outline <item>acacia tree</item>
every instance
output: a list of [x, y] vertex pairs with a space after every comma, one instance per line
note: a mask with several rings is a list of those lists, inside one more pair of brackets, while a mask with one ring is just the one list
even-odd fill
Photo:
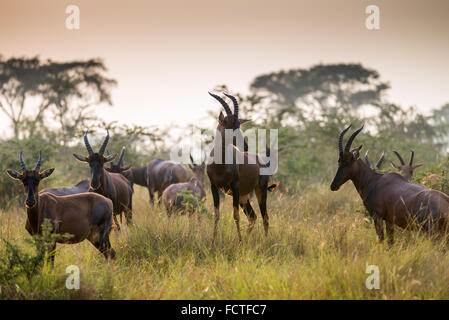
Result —
[[[8, 117], [11, 121], [15, 138], [19, 137], [22, 122], [27, 122], [29, 135], [33, 135], [37, 126], [43, 122], [46, 112], [50, 115], [60, 124], [60, 138], [63, 143], [72, 137], [76, 127], [85, 125], [87, 121], [95, 119], [91, 107], [103, 103], [111, 104], [110, 90], [116, 84], [116, 80], [103, 76], [107, 69], [101, 59], [91, 59], [86, 61], [56, 62], [49, 60], [43, 62], [37, 57], [29, 59], [25, 58], [12, 58], [5, 61], [0, 58], [0, 108]], [[25, 115], [26, 103], [29, 100], [33, 107], [33, 114]]]

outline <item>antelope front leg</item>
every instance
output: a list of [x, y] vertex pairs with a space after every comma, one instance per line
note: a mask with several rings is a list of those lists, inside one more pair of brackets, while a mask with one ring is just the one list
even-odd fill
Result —
[[239, 220], [240, 220], [239, 213], [239, 191], [238, 180], [237, 182], [235, 178], [232, 184], [233, 207], [233, 215], [237, 230], [239, 242], [243, 241], [242, 240], [240, 229], [240, 225]]
[[220, 204], [220, 199], [218, 189], [215, 185], [211, 184], [211, 191], [213, 196], [214, 206], [214, 213], [215, 217], [214, 226], [214, 232], [213, 237], [214, 241], [217, 235], [218, 228], [218, 224], [220, 216], [219, 208]]
[[374, 217], [374, 221], [376, 232], [378, 236], [379, 240], [379, 242], [383, 242], [384, 238], [383, 221], [383, 220], [376, 215]]
[[393, 245], [394, 241], [394, 224], [391, 222], [387, 222], [386, 220], [386, 231], [387, 235], [388, 245]]

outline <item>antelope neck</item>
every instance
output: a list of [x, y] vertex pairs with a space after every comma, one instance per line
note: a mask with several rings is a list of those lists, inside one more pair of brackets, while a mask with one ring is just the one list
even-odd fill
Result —
[[377, 173], [371, 169], [360, 159], [355, 162], [356, 167], [352, 177], [350, 178], [362, 199], [362, 200], [366, 200], [366, 199], [371, 191], [376, 185], [378, 180], [382, 175]]

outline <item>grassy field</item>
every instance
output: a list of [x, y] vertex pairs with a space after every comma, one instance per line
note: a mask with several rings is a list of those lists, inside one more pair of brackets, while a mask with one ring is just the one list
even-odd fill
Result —
[[[134, 198], [134, 226], [124, 226], [121, 232], [112, 231], [111, 242], [117, 253], [117, 260], [106, 263], [102, 255], [87, 241], [76, 245], [58, 245], [55, 269], [45, 268], [31, 282], [22, 278], [13, 289], [1, 288], [0, 295], [2, 299], [247, 299], [449, 299], [449, 256], [442, 242], [436, 242], [423, 235], [397, 230], [396, 243], [390, 248], [385, 244], [378, 243], [372, 221], [363, 214], [362, 204], [352, 185], [348, 183], [338, 192], [330, 192], [328, 185], [316, 185], [301, 194], [286, 195], [277, 191], [269, 196], [270, 234], [265, 237], [259, 212], [255, 229], [249, 238], [244, 231], [243, 243], [239, 245], [232, 216], [230, 196], [222, 206], [218, 240], [212, 244], [213, 219], [211, 197], [208, 193], [207, 206], [210, 213], [200, 217], [167, 217], [162, 208], [150, 209], [146, 190], [137, 186]], [[30, 237], [25, 229], [25, 208], [19, 207], [0, 213], [0, 237], [24, 248], [29, 247], [24, 240]], [[69, 290], [65, 287], [66, 269], [71, 264], [80, 268], [81, 286], [80, 290]], [[380, 289], [368, 290], [365, 285], [367, 265], [378, 265], [380, 272]], [[245, 232], [248, 222], [242, 211], [240, 221]], [[0, 251], [4, 251], [6, 245], [2, 241]]]

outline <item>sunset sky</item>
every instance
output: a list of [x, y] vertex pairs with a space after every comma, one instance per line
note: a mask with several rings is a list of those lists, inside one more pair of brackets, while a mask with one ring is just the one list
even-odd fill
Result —
[[[0, 4], [0, 53], [5, 58], [19, 56], [49, 58], [60, 61], [101, 57], [109, 69], [108, 75], [118, 81], [118, 86], [113, 89], [113, 108], [101, 107], [96, 113], [105, 119], [142, 125], [199, 123], [205, 119], [207, 110], [220, 110], [219, 104], [206, 93], [218, 84], [227, 84], [232, 91], [246, 92], [251, 81], [257, 75], [278, 70], [301, 67], [306, 68], [318, 63], [341, 63], [360, 62], [366, 67], [378, 70], [382, 79], [391, 83], [390, 100], [404, 106], [415, 105], [423, 111], [449, 103], [449, 0], [416, 1], [406, 0], [328, 0], [226, 1], [200, 0], [180, 1], [42, 0], [38, 1], [2, 0]], [[370, 31], [365, 26], [365, 8], [372, 3], [380, 7], [380, 30]], [[81, 21], [80, 30], [67, 30], [65, 7], [70, 4], [79, 5]], [[0, 117], [1, 133], [9, 123], [1, 113]]]

